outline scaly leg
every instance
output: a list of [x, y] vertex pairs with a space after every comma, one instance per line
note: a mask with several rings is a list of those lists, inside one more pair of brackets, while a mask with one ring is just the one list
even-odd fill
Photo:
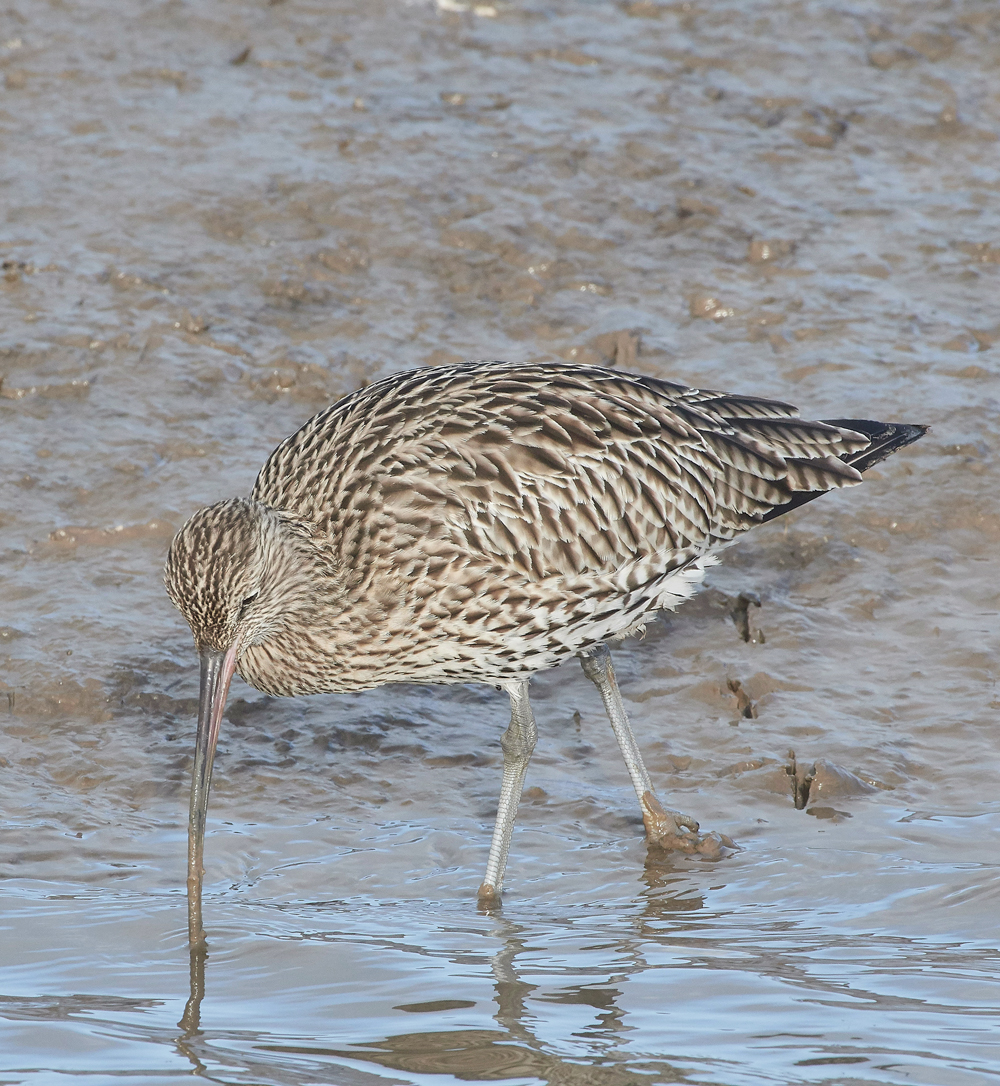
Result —
[[485, 878], [478, 892], [479, 903], [486, 905], [496, 905], [500, 902], [503, 878], [519, 801], [528, 764], [537, 739], [537, 731], [528, 696], [528, 680], [510, 683], [507, 688], [511, 703], [511, 716], [510, 725], [501, 738], [504, 762], [501, 792]]
[[653, 791], [652, 783], [635, 740], [616, 679], [609, 650], [604, 643], [579, 656], [584, 672], [598, 688], [638, 797], [648, 840], [664, 848], [715, 857], [720, 855], [722, 846], [733, 847], [729, 839], [716, 833], [698, 834], [699, 824], [692, 818], [677, 811], [663, 808]]

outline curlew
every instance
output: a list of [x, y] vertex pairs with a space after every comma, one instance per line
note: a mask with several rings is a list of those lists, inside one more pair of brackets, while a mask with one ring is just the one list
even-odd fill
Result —
[[200, 701], [190, 811], [188, 860], [189, 934], [193, 946], [204, 941], [200, 906], [204, 833], [214, 753], [232, 674], [271, 696], [357, 691], [392, 682], [490, 683], [508, 692], [512, 717], [501, 739], [503, 766], [500, 798], [480, 901], [498, 903], [519, 797], [537, 733], [528, 694], [530, 676], [575, 654], [600, 692], [638, 797], [648, 838], [666, 848], [716, 857], [730, 841], [717, 833], [701, 833], [695, 819], [660, 805], [639, 752], [614, 675], [607, 643], [638, 632], [653, 614], [689, 598], [720, 551], [744, 532], [832, 489], [858, 484], [862, 471], [923, 435], [926, 427], [850, 419], [804, 422], [791, 405], [754, 396], [725, 394], [594, 366], [474, 362], [400, 373], [358, 391], [313, 417], [275, 449], [262, 468], [250, 496], [223, 501], [194, 513], [171, 543], [165, 573], [168, 594], [190, 625], [201, 661]]

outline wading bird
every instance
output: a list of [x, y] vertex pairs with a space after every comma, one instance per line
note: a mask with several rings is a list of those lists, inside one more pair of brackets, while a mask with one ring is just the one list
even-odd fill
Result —
[[200, 904], [204, 834], [213, 758], [233, 672], [270, 696], [357, 691], [392, 682], [491, 683], [509, 693], [512, 719], [502, 738], [503, 775], [497, 816], [480, 900], [498, 903], [519, 797], [537, 733], [527, 692], [531, 675], [576, 654], [600, 692], [639, 800], [648, 839], [664, 847], [715, 857], [729, 841], [659, 803], [637, 747], [613, 671], [606, 643], [638, 632], [654, 613], [689, 598], [720, 550], [742, 533], [824, 493], [861, 482], [861, 472], [924, 434], [925, 427], [860, 420], [802, 421], [791, 405], [753, 396], [723, 394], [594, 366], [474, 362], [400, 373], [358, 391], [316, 415], [273, 450], [248, 497], [225, 500], [196, 512], [172, 541], [164, 575], [169, 596], [190, 624], [201, 660], [200, 702], [189, 823], [189, 933], [193, 945], [203, 940]]

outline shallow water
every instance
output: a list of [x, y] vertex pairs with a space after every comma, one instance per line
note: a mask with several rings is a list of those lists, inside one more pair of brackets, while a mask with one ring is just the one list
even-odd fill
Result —
[[[0, 677], [7, 707], [0, 743], [0, 1071], [4, 1082], [184, 1080], [352, 1086], [457, 1080], [630, 1086], [637, 1082], [978, 1084], [1000, 1076], [997, 738], [1000, 377], [997, 314], [1000, 18], [993, 3], [713, 3], [203, 3], [13, 4], [0, 12], [0, 456]], [[592, 686], [570, 664], [533, 684], [540, 735], [514, 840], [502, 914], [475, 909], [496, 801], [506, 698], [489, 688], [393, 687], [353, 697], [271, 700], [237, 683], [223, 732], [210, 813], [205, 908], [211, 947], [203, 978], [189, 971], [184, 892], [185, 820], [198, 672], [188, 632], [163, 595], [159, 573], [170, 533], [199, 505], [248, 490], [269, 449], [313, 412], [348, 390], [401, 368], [478, 357], [599, 360], [700, 385], [787, 398], [813, 417], [880, 417], [932, 424], [928, 437], [871, 472], [866, 486], [824, 498], [743, 540], [697, 599], [615, 653], [620, 679], [660, 794], [743, 847], [719, 864], [647, 852], [628, 779]], [[760, 595], [744, 642], [732, 615], [741, 591]]]

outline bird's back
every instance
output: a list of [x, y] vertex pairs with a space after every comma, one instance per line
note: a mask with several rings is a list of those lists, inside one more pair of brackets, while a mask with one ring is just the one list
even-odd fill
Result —
[[327, 537], [356, 611], [357, 653], [386, 680], [413, 678], [437, 681], [501, 678], [549, 666], [568, 653], [633, 626], [648, 612], [687, 596], [705, 558], [754, 525], [807, 496], [861, 481], [847, 461], [870, 447], [871, 436], [828, 424], [800, 420], [794, 407], [776, 401], [710, 392], [597, 367], [479, 362], [405, 372], [358, 391], [313, 418], [275, 450], [260, 472], [252, 498], [314, 523]]

